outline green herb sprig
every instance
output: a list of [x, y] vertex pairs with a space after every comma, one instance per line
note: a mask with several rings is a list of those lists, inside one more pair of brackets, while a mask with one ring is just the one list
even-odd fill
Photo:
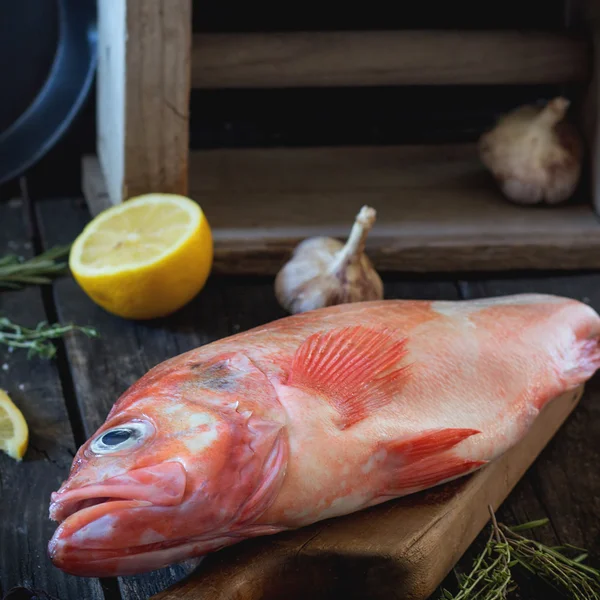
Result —
[[[600, 600], [600, 571], [582, 563], [589, 557], [585, 550], [569, 545], [550, 547], [522, 536], [519, 532], [542, 526], [548, 523], [548, 518], [513, 527], [498, 523], [491, 508], [492, 530], [484, 549], [474, 561], [472, 569], [468, 575], [459, 577], [459, 590], [455, 596], [447, 589], [442, 590], [442, 600], [502, 600], [507, 598], [510, 592], [516, 589], [512, 574], [513, 568], [520, 567], [566, 594], [568, 598], [575, 600]], [[575, 551], [577, 555], [571, 558], [567, 555]]]
[[[566, 545], [558, 547], [549, 547], [520, 535], [517, 528], [509, 528], [502, 524], [498, 526], [506, 537], [507, 541], [514, 549], [514, 556], [519, 565], [556, 588], [568, 593], [568, 597], [578, 600], [600, 600], [600, 571], [582, 563], [589, 557], [586, 551], [571, 545]], [[574, 557], [570, 558], [567, 553], [577, 553]]]
[[50, 359], [54, 357], [56, 353], [56, 346], [50, 341], [59, 338], [70, 332], [77, 331], [81, 332], [90, 337], [97, 337], [98, 334], [95, 328], [72, 325], [49, 324], [46, 322], [41, 322], [33, 329], [24, 327], [16, 324], [5, 317], [0, 317], [0, 343], [12, 348], [27, 349], [27, 358], [38, 356], [44, 359]]
[[43, 253], [30, 259], [23, 259], [13, 254], [0, 258], [0, 288], [11, 289], [19, 289], [27, 285], [51, 284], [52, 279], [66, 273], [68, 269], [67, 262], [58, 260], [68, 256], [71, 245], [54, 247]]

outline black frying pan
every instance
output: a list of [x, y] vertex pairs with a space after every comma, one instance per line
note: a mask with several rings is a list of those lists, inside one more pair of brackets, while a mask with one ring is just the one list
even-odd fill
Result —
[[0, 0], [0, 184], [12, 179], [24, 172], [46, 154], [64, 134], [82, 106], [90, 90], [95, 73], [97, 56], [96, 27], [96, 0]]

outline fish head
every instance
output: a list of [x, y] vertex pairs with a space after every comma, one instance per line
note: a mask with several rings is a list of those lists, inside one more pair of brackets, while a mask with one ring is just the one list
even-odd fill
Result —
[[[49, 544], [49, 554], [54, 564], [66, 572], [82, 576], [107, 576], [140, 573], [204, 554], [244, 538], [270, 502], [283, 476], [287, 448], [277, 415], [274, 391], [262, 373], [244, 357], [233, 356], [195, 364], [188, 358], [158, 367], [126, 392], [113, 407], [105, 422], [77, 452], [68, 478], [51, 498], [50, 517], [59, 524]], [[215, 379], [215, 368], [221, 374]]]

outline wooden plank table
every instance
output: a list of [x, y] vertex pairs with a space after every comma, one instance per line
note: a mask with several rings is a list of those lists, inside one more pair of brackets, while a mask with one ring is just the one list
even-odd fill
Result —
[[[54, 569], [46, 555], [46, 545], [55, 527], [47, 517], [49, 495], [66, 476], [75, 450], [102, 422], [117, 397], [151, 367], [169, 357], [221, 337], [273, 320], [284, 315], [274, 299], [271, 279], [212, 278], [204, 291], [189, 305], [171, 317], [148, 323], [130, 323], [112, 316], [93, 304], [69, 276], [44, 289], [31, 288], [18, 292], [0, 292], [0, 312], [28, 326], [44, 319], [95, 326], [102, 336], [97, 340], [75, 334], [58, 343], [58, 357], [52, 361], [28, 360], [22, 352], [8, 352], [0, 345], [0, 387], [7, 390], [24, 412], [31, 429], [31, 446], [21, 465], [0, 454], [0, 597], [16, 585], [39, 588], [62, 600], [145, 600], [190, 572], [194, 561], [141, 576], [103, 580], [74, 578]], [[589, 381], [581, 404], [525, 476], [499, 511], [499, 517], [508, 524], [549, 516], [551, 524], [532, 535], [549, 544], [569, 543], [588, 548], [596, 558], [600, 556], [600, 446], [600, 375]], [[513, 277], [496, 274], [491, 278], [470, 275], [468, 279], [386, 277], [387, 298], [455, 299], [533, 291], [559, 294], [584, 300], [600, 311], [600, 273], [553, 276], [542, 275]], [[33, 210], [19, 201], [0, 204], [0, 256], [12, 250], [24, 255], [73, 240], [90, 217], [84, 202], [77, 199], [37, 201]], [[523, 581], [520, 598], [553, 598], [550, 592]], [[459, 565], [466, 570], [471, 556], [484, 539], [481, 535]]]

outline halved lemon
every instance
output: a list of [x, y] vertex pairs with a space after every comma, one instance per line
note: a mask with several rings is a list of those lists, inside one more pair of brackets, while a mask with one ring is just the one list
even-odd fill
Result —
[[28, 447], [29, 433], [27, 424], [21, 412], [3, 390], [0, 390], [0, 449], [17, 461], [21, 461]]
[[210, 226], [200, 206], [190, 198], [169, 194], [149, 194], [130, 199], [99, 214], [87, 225], [75, 241], [70, 252], [69, 266], [77, 282], [91, 299], [106, 310], [121, 317], [131, 319], [151, 319], [171, 314], [186, 304], [202, 290], [211, 271], [213, 259], [213, 242]]

